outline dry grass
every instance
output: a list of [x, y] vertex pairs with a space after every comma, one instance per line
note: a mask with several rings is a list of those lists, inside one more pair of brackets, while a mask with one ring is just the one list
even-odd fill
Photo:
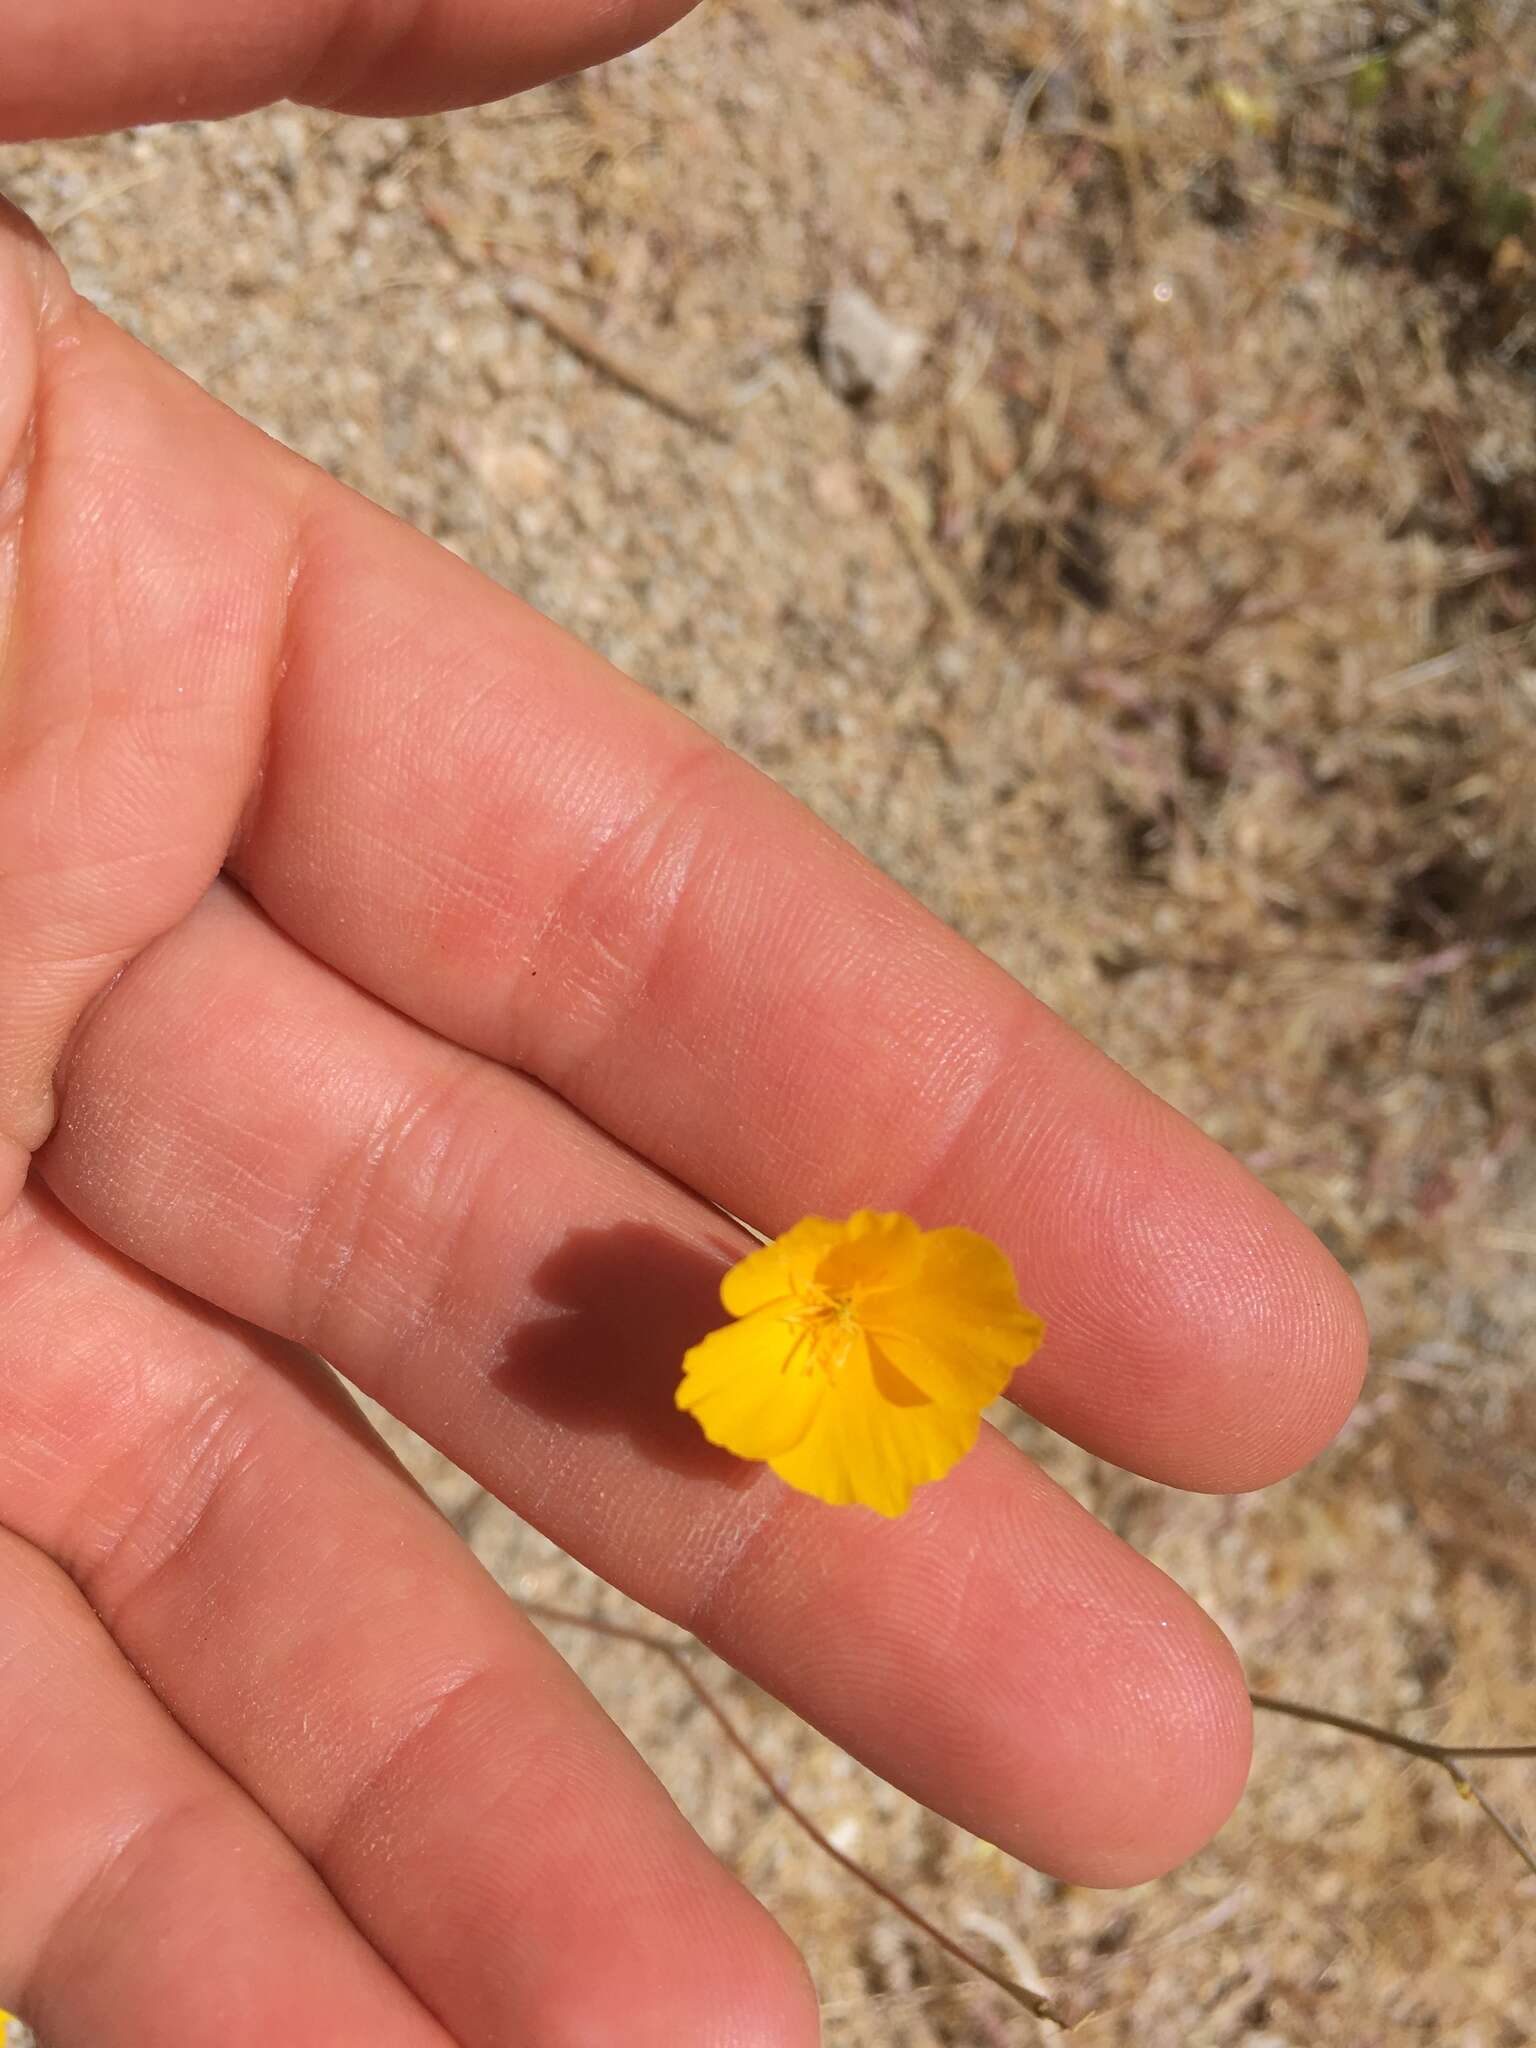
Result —
[[[1263, 1684], [1440, 1734], [1531, 1730], [1536, 1673], [1533, 1083], [1536, 1067], [1536, 279], [1536, 17], [1524, 1], [1338, 3], [721, 1], [650, 52], [512, 107], [447, 120], [347, 125], [294, 113], [11, 155], [7, 185], [58, 231], [81, 285], [240, 408], [517, 587], [760, 761], [1273, 1181], [1351, 1261], [1372, 1308], [1381, 1363], [1346, 1438], [1315, 1471], [1262, 1498], [1189, 1502], [1027, 1437], [1063, 1478], [1213, 1606]], [[816, 1815], [934, 1913], [1086, 2006], [1085, 2042], [1164, 2048], [1415, 2042], [1509, 2048], [1536, 2038], [1533, 1884], [1436, 1775], [1319, 1732], [1265, 1727], [1251, 1799], [1221, 1841], [1182, 1874], [1122, 1899], [1063, 1891], [911, 1808], [738, 1683], [731, 1694]], [[640, 1655], [577, 1643], [572, 1652], [711, 1837], [808, 1946], [837, 2048], [1028, 2042], [1034, 2027], [924, 1951], [812, 1857]], [[930, 336], [923, 368], [898, 398], [853, 411], [823, 387], [806, 344], [821, 297], [850, 280]], [[726, 425], [722, 442], [625, 390], [506, 297], [533, 286], [650, 383]], [[596, 1595], [536, 1538], [491, 1514], [476, 1538], [514, 1588], [565, 1604]], [[1513, 1764], [1488, 1781], [1531, 1827], [1536, 1783]]]

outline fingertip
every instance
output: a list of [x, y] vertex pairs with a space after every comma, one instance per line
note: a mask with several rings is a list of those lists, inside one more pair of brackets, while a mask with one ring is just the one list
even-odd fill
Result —
[[978, 1769], [973, 1811], [958, 1816], [1022, 1860], [1068, 1883], [1117, 1888], [1161, 1876], [1199, 1851], [1226, 1822], [1245, 1788], [1252, 1752], [1252, 1711], [1242, 1667], [1225, 1635], [1174, 1581], [1116, 1539], [1007, 1445], [989, 1434], [972, 1461], [968, 1521], [984, 1509], [988, 1555], [967, 1569], [966, 1604], [972, 1623], [954, 1649], [967, 1660]]
[[720, 2048], [819, 2048], [822, 2036], [818, 1996], [808, 1968], [798, 1949], [765, 1913], [760, 1916], [767, 1926], [754, 1934], [749, 1953], [738, 1961], [728, 1961], [719, 1988], [710, 2001], [709, 2025], [693, 2033], [658, 2028], [655, 2048], [670, 2048], [673, 2042], [697, 2038], [720, 2042]]
[[1252, 1710], [1243, 1674], [1231, 1646], [1215, 1627], [1198, 1615], [1199, 1626], [1184, 1630], [1175, 1656], [1147, 1671], [1126, 1745], [1118, 1742], [1116, 1721], [1108, 1716], [1081, 1773], [1082, 1805], [1059, 1849], [1040, 1865], [1060, 1880], [1092, 1888], [1120, 1889], [1163, 1877], [1197, 1855], [1225, 1825], [1243, 1795], [1252, 1761]]
[[1235, 1202], [1208, 1216], [1199, 1247], [1206, 1271], [1185, 1311], [1188, 1367], [1170, 1369], [1160, 1457], [1130, 1467], [1188, 1490], [1230, 1494], [1269, 1486], [1303, 1467], [1333, 1440], [1356, 1403], [1366, 1368], [1370, 1338], [1355, 1286], [1320, 1242], [1266, 1190], [1249, 1182], [1241, 1208]]
[[1158, 1103], [1150, 1131], [1116, 1135], [1117, 1172], [1069, 1235], [1064, 1254], [1041, 1272], [1048, 1334], [1041, 1351], [1014, 1381], [1013, 1396], [1040, 1420], [1132, 1472], [1188, 1490], [1224, 1493], [1261, 1488], [1298, 1470], [1333, 1439], [1357, 1400], [1367, 1363], [1368, 1333], [1359, 1297], [1345, 1272], [1301, 1220], [1233, 1159]]
[[223, 11], [187, 0], [105, 0], [61, 10], [53, 0], [9, 0], [5, 67], [0, 68], [0, 139], [24, 140], [93, 132], [156, 121], [217, 118], [287, 98], [351, 114], [416, 114], [489, 102], [619, 55], [673, 25], [697, 0], [559, 0], [559, 4], [491, 4], [491, 0], [260, 0], [243, 11], [239, 33], [232, 33]]
[[434, 111], [449, 106], [492, 102], [621, 56], [673, 27], [699, 0], [584, 0], [578, 5], [515, 7], [489, 21], [482, 7], [467, 8], [461, 0], [441, 0], [407, 9], [404, 18], [395, 0], [349, 0], [343, 32], [332, 33], [320, 60], [293, 95], [304, 103], [347, 114], [373, 116]]
[[628, 2048], [676, 2048], [683, 2043], [710, 2043], [712, 2048], [818, 2048], [821, 2038], [817, 1995], [802, 1956], [771, 1918], [742, 1892], [735, 1912], [722, 1919], [713, 1885], [707, 1927], [673, 1926], [676, 1953], [654, 1940], [654, 1931], [634, 1942], [623, 1924], [614, 1925], [603, 1970], [552, 1971], [530, 2022], [529, 2039], [544, 2048], [604, 2048], [621, 2039]]
[[[1357, 1403], [1368, 1365], [1369, 1331], [1360, 1297], [1347, 1274], [1320, 1242], [1276, 1202], [1275, 1250], [1262, 1280], [1267, 1296], [1258, 1315], [1225, 1335], [1225, 1382], [1232, 1390], [1227, 1417], [1229, 1444], [1212, 1456], [1208, 1475], [1195, 1468], [1186, 1484], [1201, 1491], [1234, 1492], [1265, 1487], [1304, 1467], [1334, 1439]], [[1250, 1388], [1262, 1397], [1245, 1403]]]

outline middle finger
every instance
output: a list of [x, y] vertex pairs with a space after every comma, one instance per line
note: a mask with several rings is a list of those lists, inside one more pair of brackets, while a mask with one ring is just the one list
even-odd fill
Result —
[[181, 1285], [321, 1352], [572, 1553], [649, 1605], [685, 1624], [886, 1776], [1028, 1860], [1085, 1883], [1137, 1882], [1188, 1855], [1226, 1816], [1247, 1771], [1248, 1709], [1237, 1664], [1219, 1633], [1169, 1580], [1118, 1542], [995, 1432], [897, 1524], [823, 1508], [706, 1446], [669, 1400], [683, 1349], [719, 1318], [717, 1279], [746, 1242], [718, 1212], [630, 1155], [541, 1088], [402, 1019], [293, 946], [222, 884], [187, 922], [140, 957], [81, 1029], [62, 1074], [64, 1109], [42, 1167], [53, 1189], [95, 1230]]

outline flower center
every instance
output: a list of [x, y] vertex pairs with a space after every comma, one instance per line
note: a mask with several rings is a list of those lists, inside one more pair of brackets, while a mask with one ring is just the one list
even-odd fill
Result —
[[801, 1294], [798, 1304], [785, 1319], [797, 1330], [797, 1340], [785, 1365], [796, 1364], [805, 1372], [819, 1372], [832, 1379], [843, 1369], [859, 1329], [851, 1295], [813, 1286]]

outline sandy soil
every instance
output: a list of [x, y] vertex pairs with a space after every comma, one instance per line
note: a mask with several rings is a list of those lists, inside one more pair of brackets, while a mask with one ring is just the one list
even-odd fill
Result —
[[[4, 188], [53, 233], [82, 290], [230, 404], [528, 597], [761, 764], [1274, 1183], [1350, 1262], [1372, 1309], [1378, 1363], [1359, 1413], [1316, 1469], [1265, 1496], [1191, 1500], [1118, 1474], [1015, 1423], [1058, 1476], [1211, 1607], [1263, 1686], [1437, 1736], [1536, 1735], [1533, 1081], [1536, 1077], [1536, 250], [1526, 195], [1536, 188], [1536, 24], [1527, 5], [1266, 5], [719, 0], [647, 53], [510, 106], [442, 119], [351, 124], [298, 110], [0, 154]], [[1511, 2047], [1536, 2039], [1536, 1880], [1435, 1771], [1325, 1732], [1264, 1723], [1250, 1797], [1218, 1842], [1176, 1877], [1117, 1897], [1056, 1886], [911, 1805], [723, 1670], [719, 1690], [821, 1826], [954, 1932], [1086, 2014], [1081, 2040], [1148, 2048]], [[710, 1840], [806, 1946], [835, 2048], [1028, 2043], [1040, 2030], [806, 1846], [656, 1658], [565, 1631], [565, 1648]], [[625, 1605], [398, 1431], [396, 1439], [513, 1594], [620, 1617]], [[825, 382], [813, 342], [828, 294], [853, 283], [926, 343], [902, 387], [853, 405]], [[1483, 1775], [1512, 1818], [1536, 1831], [1536, 1774], [1510, 1763]]]

